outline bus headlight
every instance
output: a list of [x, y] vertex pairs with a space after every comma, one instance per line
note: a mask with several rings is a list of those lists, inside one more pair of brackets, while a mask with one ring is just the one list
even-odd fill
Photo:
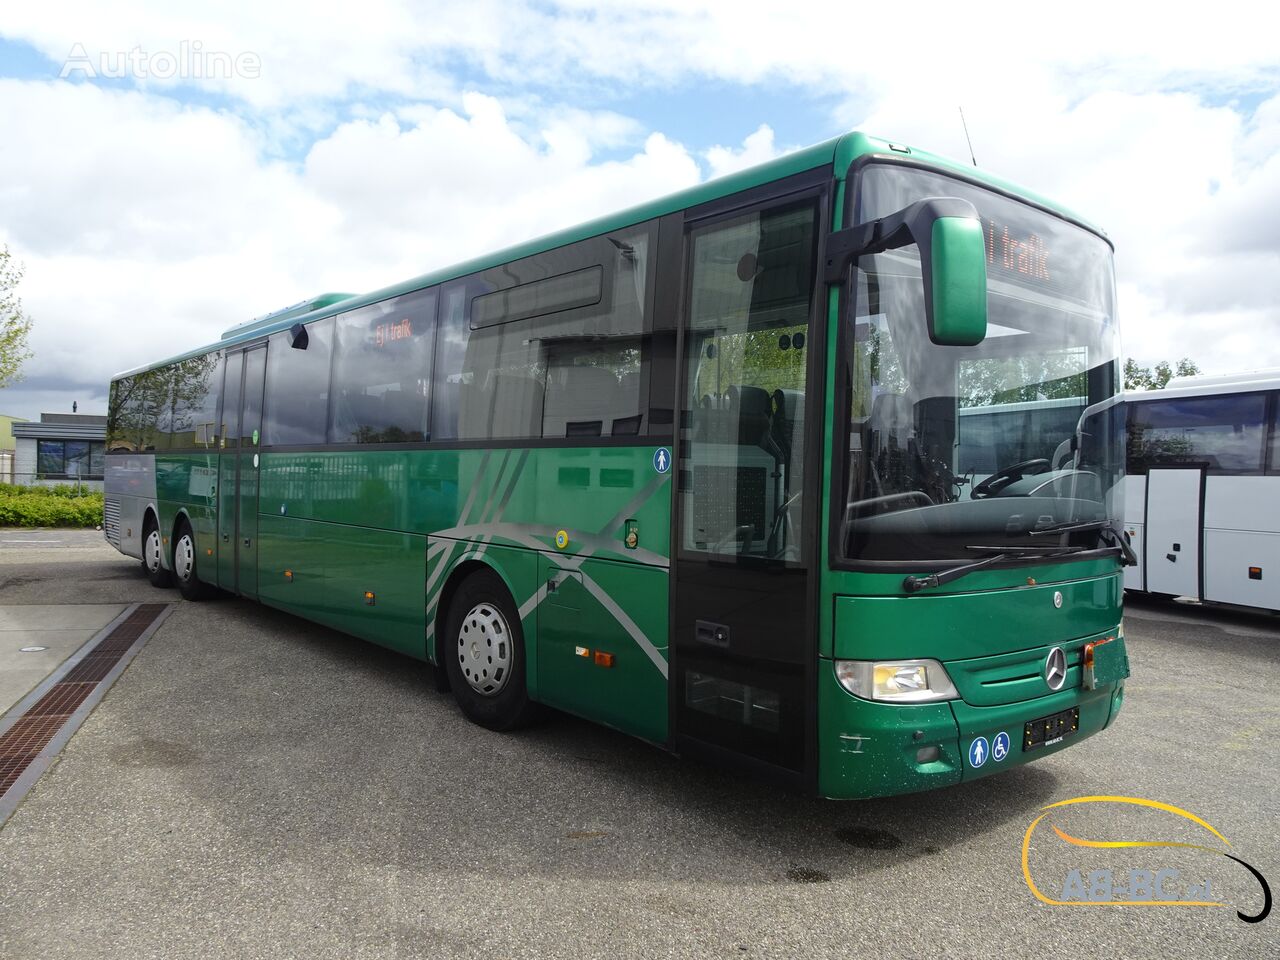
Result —
[[917, 703], [956, 699], [958, 694], [943, 665], [932, 659], [894, 661], [863, 661], [835, 660], [836, 675], [842, 686], [852, 694], [863, 699], [899, 703]]

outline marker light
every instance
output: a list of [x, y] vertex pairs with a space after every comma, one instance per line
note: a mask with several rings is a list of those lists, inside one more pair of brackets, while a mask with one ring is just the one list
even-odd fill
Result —
[[934, 659], [896, 661], [863, 661], [835, 660], [836, 675], [842, 686], [849, 692], [862, 699], [897, 703], [914, 703], [931, 702], [958, 698], [958, 694], [943, 665]]

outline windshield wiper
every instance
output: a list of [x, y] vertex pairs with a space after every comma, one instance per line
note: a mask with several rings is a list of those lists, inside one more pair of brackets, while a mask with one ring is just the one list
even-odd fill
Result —
[[1028, 536], [1042, 536], [1096, 530], [1102, 534], [1104, 540], [1109, 540], [1112, 546], [1119, 549], [1123, 566], [1137, 566], [1138, 558], [1124, 535], [1119, 532], [1110, 520], [1100, 520], [1098, 521], [1074, 522], [1070, 521], [1027, 531]]
[[1064, 533], [1109, 529], [1111, 525], [1111, 520], [1099, 520], [1097, 521], [1068, 521], [1047, 526], [1037, 527], [1027, 531], [1027, 536], [1043, 536]]
[[980, 551], [998, 551], [994, 555], [979, 561], [926, 576], [907, 576], [903, 582], [903, 588], [906, 593], [914, 593], [925, 589], [937, 587], [956, 580], [973, 572], [993, 566], [1003, 561], [1022, 559], [1032, 559], [1049, 560], [1082, 552], [1087, 548], [1081, 547], [995, 547], [978, 545], [965, 548]]

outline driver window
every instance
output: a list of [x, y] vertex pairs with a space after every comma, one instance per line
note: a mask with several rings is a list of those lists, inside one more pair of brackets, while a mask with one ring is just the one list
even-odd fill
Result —
[[816, 208], [811, 202], [765, 211], [758, 211], [694, 231], [691, 238], [692, 275], [689, 328], [686, 338], [686, 383], [681, 430], [683, 456], [680, 479], [683, 549], [736, 558], [749, 557], [798, 565], [802, 562], [801, 522], [803, 481], [806, 366], [816, 235]]

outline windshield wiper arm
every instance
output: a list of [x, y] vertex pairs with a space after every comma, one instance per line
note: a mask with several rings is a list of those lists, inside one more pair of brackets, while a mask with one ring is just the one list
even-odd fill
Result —
[[1122, 559], [1122, 564], [1126, 566], [1137, 566], [1138, 557], [1124, 535], [1119, 532], [1110, 520], [1082, 522], [1068, 522], [1026, 531], [1029, 536], [1041, 536], [1094, 530], [1098, 530], [1103, 536], [1103, 540], [1109, 540], [1111, 545], [1119, 549]]
[[1027, 531], [1027, 536], [1044, 536], [1063, 533], [1080, 532], [1084, 531], [1110, 529], [1111, 525], [1111, 520], [1098, 520], [1081, 522], [1069, 521], [1048, 526], [1034, 528]]
[[925, 576], [907, 576], [903, 582], [903, 588], [906, 593], [914, 593], [924, 589], [937, 587], [955, 580], [974, 572], [1008, 560], [1033, 558], [1047, 560], [1082, 552], [1086, 548], [1080, 547], [1050, 548], [1028, 547], [995, 547], [971, 546], [966, 549], [983, 550], [999, 550], [994, 555], [976, 562]]

